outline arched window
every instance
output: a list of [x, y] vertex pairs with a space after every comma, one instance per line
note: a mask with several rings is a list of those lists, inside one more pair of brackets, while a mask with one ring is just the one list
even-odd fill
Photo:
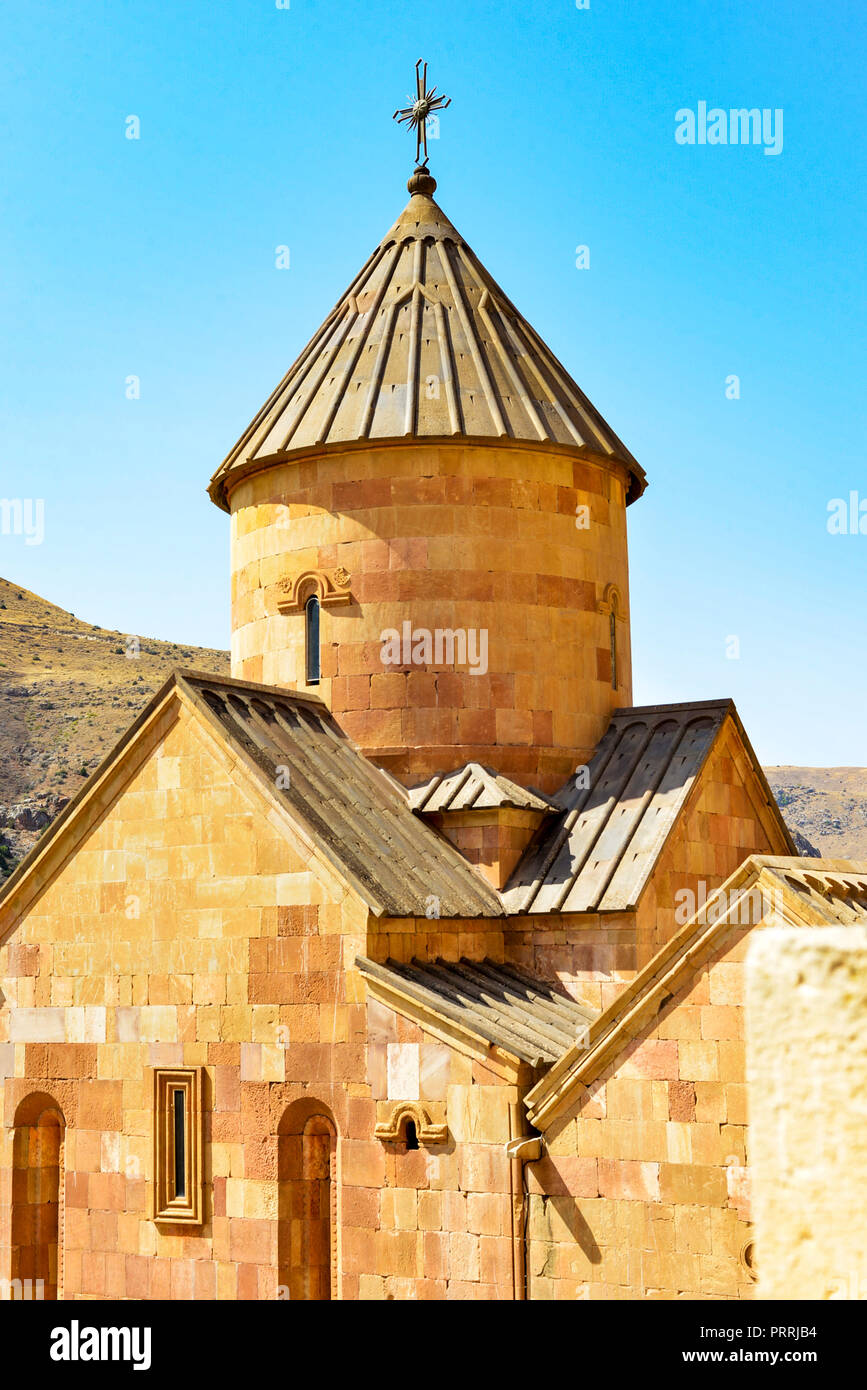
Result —
[[[609, 618], [609, 655], [610, 681], [613, 689], [617, 690], [619, 677], [618, 664], [617, 635], [617, 625], [622, 619], [621, 610], [622, 606], [620, 592], [613, 583], [609, 583], [606, 587], [604, 594], [598, 605], [598, 611]], [[600, 651], [600, 657], [604, 652]]]
[[419, 1143], [416, 1126], [414, 1120], [408, 1119], [405, 1126], [405, 1138], [407, 1151], [419, 1149]]
[[613, 601], [609, 617], [610, 625], [610, 654], [611, 676], [611, 685], [615, 690], [617, 687], [617, 635], [616, 631], [617, 615]]
[[306, 601], [305, 608], [306, 638], [306, 684], [318, 684], [321, 677], [320, 646], [320, 601], [317, 595], [313, 595]]

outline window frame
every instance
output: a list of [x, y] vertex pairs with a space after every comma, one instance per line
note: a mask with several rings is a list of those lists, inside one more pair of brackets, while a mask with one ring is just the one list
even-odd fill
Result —
[[[203, 1221], [202, 1135], [202, 1067], [154, 1068], [154, 1220], [161, 1223], [201, 1225]], [[176, 1149], [178, 1092], [183, 1094], [183, 1187], [178, 1191], [178, 1157]]]

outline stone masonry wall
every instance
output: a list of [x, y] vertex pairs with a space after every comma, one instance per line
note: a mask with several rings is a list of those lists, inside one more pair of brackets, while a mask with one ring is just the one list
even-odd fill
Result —
[[[0, 1070], [4, 1078], [0, 1148], [0, 1276], [9, 1268], [13, 1124], [19, 1104], [36, 1091], [56, 1102], [66, 1122], [64, 1166], [64, 1285], [66, 1297], [250, 1298], [275, 1296], [278, 1264], [277, 1136], [281, 1116], [290, 1102], [315, 1090], [345, 1132], [350, 1089], [364, 1093], [366, 1016], [357, 976], [341, 968], [363, 943], [367, 912], [336, 881], [291, 846], [235, 781], [200, 733], [182, 718], [0, 950], [0, 973], [6, 998], [0, 1011]], [[205, 1067], [205, 1224], [199, 1229], [162, 1228], [152, 1222], [152, 1067], [183, 1064]]]
[[545, 1132], [546, 1156], [526, 1169], [531, 1198], [529, 1296], [536, 1299], [751, 1298], [755, 1284], [740, 1254], [751, 1238], [748, 1183], [743, 991], [744, 929], [735, 929], [716, 959], [675, 995], [650, 1027], [633, 1040]]
[[[280, 613], [281, 582], [310, 572], [347, 573], [352, 602], [322, 607], [321, 615], [322, 682], [315, 688], [361, 748], [408, 782], [478, 759], [521, 781], [552, 791], [591, 754], [613, 709], [632, 702], [624, 470], [552, 451], [467, 445], [370, 448], [275, 466], [240, 483], [232, 491], [232, 671], [238, 677], [305, 690], [304, 612]], [[487, 635], [487, 670], [475, 674], [454, 664], [382, 665], [382, 632], [400, 631], [407, 620], [413, 629], [484, 631]], [[600, 608], [609, 585], [617, 586], [622, 607], [617, 626], [618, 688], [611, 689], [609, 618]]]
[[[399, 1099], [422, 1100], [433, 1118], [448, 1122], [448, 1141], [408, 1150], [404, 1141], [381, 1143], [363, 1185], [344, 1189], [344, 1289], [347, 1295], [370, 1299], [511, 1300], [514, 1296], [511, 1172], [504, 1145], [512, 1135], [510, 1109], [517, 1105], [520, 1091], [500, 1073], [435, 1038], [375, 1000], [368, 1007], [370, 1027], [370, 1073], [378, 1120], [387, 1119]], [[343, 1180], [350, 1183], [356, 1175], [351, 1162]]]
[[790, 852], [779, 817], [762, 808], [762, 791], [730, 718], [723, 727], [638, 907], [636, 927], [636, 969], [641, 969], [750, 854], [786, 854]]
[[[364, 984], [351, 962], [367, 946], [367, 909], [342, 888], [334, 873], [269, 823], [266, 801], [242, 786], [202, 728], [182, 715], [0, 949], [0, 977], [5, 995], [0, 1012], [0, 1278], [12, 1277], [11, 1214], [14, 1195], [20, 1232], [35, 1212], [21, 1214], [20, 1200], [43, 1163], [44, 1134], [31, 1125], [48, 1102], [64, 1120], [60, 1230], [64, 1298], [269, 1299], [288, 1296], [297, 1283], [291, 1264], [332, 1241], [342, 1279], [333, 1292], [347, 1298], [511, 1298], [510, 1171], [504, 1152], [518, 1091], [498, 1074], [374, 1004], [369, 1027]], [[153, 1222], [153, 1067], [202, 1066], [204, 1079], [204, 1221], [199, 1228]], [[374, 1128], [403, 1101], [423, 1101], [448, 1128], [448, 1141], [412, 1148], [375, 1137]], [[306, 1119], [318, 1117], [314, 1159], [326, 1168], [311, 1175], [300, 1136]], [[334, 1230], [321, 1207], [329, 1176], [334, 1194]], [[327, 1156], [329, 1125], [337, 1132], [331, 1174]]]

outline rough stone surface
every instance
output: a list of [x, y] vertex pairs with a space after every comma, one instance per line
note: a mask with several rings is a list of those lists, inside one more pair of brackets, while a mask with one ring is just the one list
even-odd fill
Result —
[[852, 926], [809, 933], [779, 927], [756, 936], [747, 955], [748, 1080], [751, 1122], [751, 1162], [760, 1296], [773, 1299], [867, 1299], [867, 1219], [863, 1195], [867, 1168], [867, 926]]

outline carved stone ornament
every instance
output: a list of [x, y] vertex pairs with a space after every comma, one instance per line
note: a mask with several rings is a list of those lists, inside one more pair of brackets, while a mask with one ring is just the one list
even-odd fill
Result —
[[408, 1120], [415, 1124], [417, 1138], [420, 1143], [442, 1143], [448, 1139], [448, 1126], [444, 1123], [434, 1123], [425, 1107], [412, 1101], [402, 1101], [397, 1103], [386, 1121], [377, 1124], [374, 1131], [375, 1137], [385, 1142], [396, 1142], [402, 1140]]
[[281, 581], [277, 606], [279, 613], [301, 612], [310, 597], [316, 594], [321, 605], [326, 606], [346, 603], [351, 600], [350, 584], [351, 576], [342, 566], [327, 570], [307, 570], [294, 577]]
[[601, 614], [609, 614], [613, 611], [617, 620], [625, 622], [625, 617], [621, 595], [616, 585], [610, 583], [606, 586], [602, 599], [597, 602], [597, 611]]

